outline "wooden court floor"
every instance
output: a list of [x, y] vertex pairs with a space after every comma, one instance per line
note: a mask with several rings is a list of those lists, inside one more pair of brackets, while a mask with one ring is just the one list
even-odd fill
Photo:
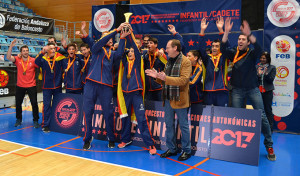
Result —
[[83, 142], [82, 137], [52, 132], [48, 133], [44, 133], [40, 129], [34, 129], [32, 125], [32, 113], [28, 107], [25, 107], [23, 113], [23, 123], [21, 127], [14, 127], [15, 119], [15, 109], [12, 108], [0, 109], [0, 176], [24, 176], [56, 175], [60, 176], [77, 175], [113, 175], [111, 176], [119, 175], [123, 176], [132, 175], [140, 176], [157, 175], [180, 175], [189, 176], [193, 175], [216, 176], [220, 175], [237, 176], [243, 175], [248, 176], [258, 175], [269, 176], [300, 176], [300, 135], [273, 133], [274, 148], [277, 158], [275, 162], [267, 160], [262, 137], [260, 151], [259, 166], [253, 166], [193, 156], [189, 160], [182, 162], [177, 161], [177, 156], [173, 156], [164, 160], [158, 156], [165, 151], [158, 151], [157, 155], [152, 156], [143, 148], [132, 145], [123, 149], [107, 149], [107, 141], [93, 140], [91, 151], [82, 151]]

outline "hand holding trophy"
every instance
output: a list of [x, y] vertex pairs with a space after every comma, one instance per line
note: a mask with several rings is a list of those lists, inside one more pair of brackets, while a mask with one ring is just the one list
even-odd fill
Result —
[[127, 33], [130, 29], [131, 27], [129, 23], [129, 20], [130, 16], [134, 13], [129, 12], [128, 13], [124, 13], [125, 19], [125, 23], [129, 24], [128, 25], [122, 28], [123, 33]]

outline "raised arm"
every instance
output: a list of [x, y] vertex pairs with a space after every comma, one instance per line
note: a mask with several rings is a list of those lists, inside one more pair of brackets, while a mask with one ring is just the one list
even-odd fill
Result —
[[219, 34], [223, 34], [224, 33], [223, 28], [224, 24], [224, 20], [222, 16], [221, 16], [217, 18], [216, 25], [219, 31]]
[[244, 20], [240, 28], [242, 33], [246, 35], [248, 38], [249, 36], [249, 39], [252, 44], [256, 43], [256, 37], [253, 35], [252, 35], [250, 27], [247, 21], [245, 20]]
[[225, 24], [225, 30], [222, 40], [223, 43], [226, 43], [228, 40], [228, 35], [232, 28], [233, 24], [233, 22], [231, 22], [231, 18], [229, 16], [227, 19], [226, 17]]
[[208, 26], [209, 22], [206, 23], [206, 18], [204, 18], [201, 20], [201, 24], [200, 28], [201, 28], [199, 35], [199, 42], [200, 46], [199, 50], [201, 54], [203, 56], [202, 60], [203, 59], [204, 64], [206, 64], [207, 55], [206, 50], [205, 35], [205, 31]]
[[136, 43], [136, 40], [134, 35], [132, 31], [131, 36], [132, 40], [130, 41], [132, 41], [132, 45], [134, 50], [135, 56], [137, 62], [140, 63], [142, 58], [142, 54], [140, 53]]
[[175, 39], [179, 40], [181, 45], [182, 53], [186, 54], [185, 51], [185, 46], [183, 41], [183, 37], [177, 32], [175, 26], [171, 24], [169, 24], [168, 27], [168, 29], [172, 34], [175, 38]]
[[116, 32], [120, 32], [122, 29], [124, 27], [128, 25], [128, 23], [122, 23], [118, 28], [110, 32], [105, 36], [103, 37], [94, 44], [91, 49], [92, 53], [98, 53], [101, 49], [104, 45], [105, 46], [110, 39], [118, 33]]
[[16, 44], [17, 39], [14, 39], [11, 43], [8, 49], [7, 54], [7, 59], [11, 61], [11, 62], [15, 62], [15, 57], [14, 57], [10, 54], [12, 54], [12, 49]]
[[133, 29], [129, 28], [131, 29], [126, 32], [122, 31], [121, 35], [120, 36], [120, 40], [118, 48], [115, 53], [115, 54], [114, 58], [119, 59], [121, 59], [124, 53], [125, 49], [126, 41], [126, 37], [131, 34], [132, 30]]

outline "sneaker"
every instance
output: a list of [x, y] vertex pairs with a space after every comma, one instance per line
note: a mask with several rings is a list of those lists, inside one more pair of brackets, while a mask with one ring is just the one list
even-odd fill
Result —
[[43, 127], [42, 130], [44, 133], [49, 133], [50, 131], [49, 127]]
[[14, 126], [16, 127], [21, 126], [22, 122], [20, 119], [17, 119], [15, 125]]
[[151, 155], [155, 155], [157, 151], [154, 145], [153, 145], [149, 147], [149, 152]]
[[273, 161], [277, 160], [276, 159], [276, 154], [275, 156], [273, 148], [269, 147], [271, 148], [267, 148], [268, 155], [267, 156], [268, 160]]
[[114, 148], [115, 146], [115, 142], [113, 141], [109, 141], [108, 146], [108, 148]]
[[94, 137], [92, 136], [91, 140], [89, 141], [85, 141], [84, 143], [83, 150], [89, 150], [91, 147], [91, 142], [92, 142]]
[[38, 121], [34, 121], [34, 128], [39, 128], [39, 124]]
[[121, 142], [118, 146], [118, 148], [123, 148], [131, 144], [133, 142], [131, 141], [127, 142], [129, 143]]

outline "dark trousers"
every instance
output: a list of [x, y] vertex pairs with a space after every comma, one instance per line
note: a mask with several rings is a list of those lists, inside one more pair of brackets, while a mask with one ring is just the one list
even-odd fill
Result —
[[82, 92], [82, 89], [75, 90], [71, 89], [66, 89], [66, 93], [75, 94], [82, 94], [83, 90]]
[[23, 88], [23, 87], [16, 86], [16, 93], [15, 97], [16, 101], [16, 118], [22, 121], [22, 103], [26, 93], [27, 93], [30, 99], [32, 107], [33, 121], [38, 121], [39, 119], [38, 109], [37, 98], [37, 91], [36, 86], [27, 88]]
[[109, 141], [115, 141], [114, 130], [114, 119], [113, 92], [113, 88], [102, 84], [97, 83], [93, 81], [87, 80], [84, 90], [83, 99], [84, 125], [85, 123], [85, 135], [83, 139], [85, 141], [90, 141], [92, 137], [92, 132], [93, 128], [92, 123], [94, 111], [94, 109], [97, 99], [100, 99], [100, 103], [102, 107], [103, 111], [102, 111], [104, 119], [105, 119], [105, 127], [107, 132], [107, 136]]
[[272, 105], [273, 95], [273, 91], [271, 90], [272, 91], [268, 91], [264, 93], [262, 93], [262, 96], [265, 112], [270, 125], [271, 131], [273, 131], [273, 123], [274, 125], [273, 119], [274, 121], [274, 116], [272, 112]]
[[44, 103], [43, 112], [43, 116], [42, 127], [49, 127], [51, 119], [52, 100], [52, 98], [56, 95], [63, 92], [61, 86], [60, 88], [52, 89], [43, 89], [43, 105]]
[[158, 90], [156, 91], [146, 91], [146, 95], [145, 99], [148, 101], [162, 101], [162, 90]]
[[221, 106], [225, 107], [228, 106], [228, 91], [222, 90], [218, 91], [205, 91], [204, 94], [204, 103], [207, 105]]
[[128, 93], [124, 93], [124, 97], [128, 114], [128, 116], [123, 118], [122, 119], [122, 123], [121, 142], [127, 143], [132, 140], [131, 137], [131, 111], [133, 107], [133, 109], [136, 116], [137, 124], [137, 126], [141, 133], [144, 142], [146, 146], [150, 146], [154, 145], [154, 142], [150, 133], [150, 129], [148, 125], [148, 121], [146, 117], [145, 116], [145, 110], [143, 102], [143, 98], [141, 92], [137, 91], [133, 91], [135, 92]]

